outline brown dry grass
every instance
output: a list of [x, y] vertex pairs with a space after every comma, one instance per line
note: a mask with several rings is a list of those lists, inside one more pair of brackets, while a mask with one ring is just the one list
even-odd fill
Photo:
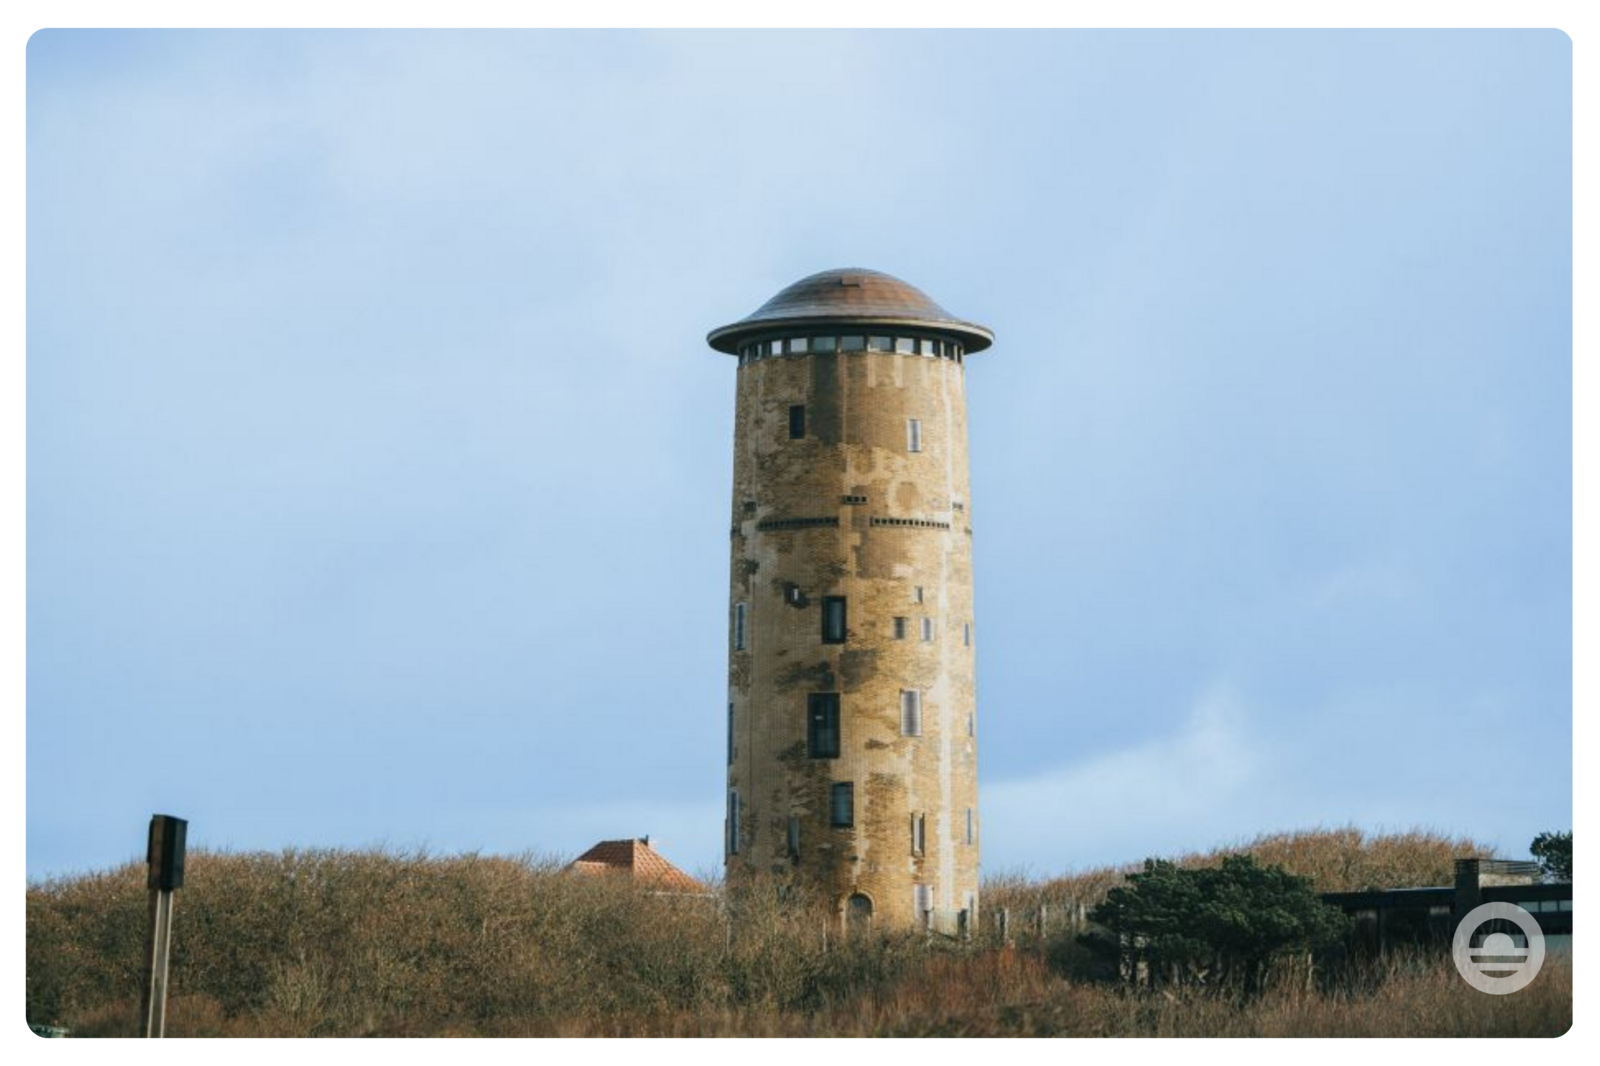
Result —
[[[1249, 853], [1266, 865], [1279, 865], [1295, 875], [1310, 877], [1320, 893], [1453, 884], [1455, 858], [1493, 855], [1495, 849], [1468, 838], [1452, 838], [1421, 830], [1372, 835], [1353, 827], [1263, 834], [1251, 840], [1173, 858], [1183, 866], [1215, 865], [1224, 855]], [[985, 883], [984, 905], [991, 913], [1002, 907], [1012, 909], [1017, 916], [1035, 913], [1041, 904], [1064, 919], [1077, 907], [1087, 911], [1102, 901], [1109, 890], [1121, 883], [1125, 873], [1141, 868], [1139, 862], [1118, 867], [1095, 868], [1038, 881], [1019, 874], [1000, 874]]]
[[[477, 1035], [1558, 1035], [1571, 1021], [1570, 968], [1554, 957], [1534, 986], [1511, 997], [1487, 997], [1465, 986], [1443, 959], [1397, 965], [1354, 991], [1307, 991], [1302, 982], [1243, 1006], [1214, 996], [1132, 995], [1114, 988], [1065, 980], [1047, 962], [1049, 944], [1007, 949], [881, 935], [840, 943], [815, 912], [762, 893], [742, 902], [735, 936], [717, 899], [652, 896], [621, 879], [565, 876], [554, 862], [534, 858], [436, 857], [375, 852], [291, 851], [279, 855], [194, 853], [176, 906], [170, 1036]], [[143, 867], [129, 867], [29, 886], [27, 897], [27, 1013], [31, 1023], [65, 1025], [79, 1036], [130, 1034], [135, 1028], [145, 914]], [[1341, 847], [1284, 837], [1263, 844], [1334, 870], [1427, 869], [1421, 858], [1384, 865], [1392, 845], [1380, 844], [1362, 862], [1340, 864]], [[1011, 885], [992, 891], [1041, 892], [1048, 886]]]

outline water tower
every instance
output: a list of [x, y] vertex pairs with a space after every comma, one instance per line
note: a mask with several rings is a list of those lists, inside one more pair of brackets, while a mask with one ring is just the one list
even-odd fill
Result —
[[750, 316], [708, 334], [712, 348], [738, 357], [732, 510], [725, 851], [730, 881], [754, 871], [798, 877], [854, 925], [925, 926], [954, 934], [975, 926], [978, 904], [980, 827], [977, 780], [971, 496], [968, 481], [964, 359], [993, 343], [989, 329], [954, 317], [913, 285], [864, 268], [816, 273], [785, 288]]

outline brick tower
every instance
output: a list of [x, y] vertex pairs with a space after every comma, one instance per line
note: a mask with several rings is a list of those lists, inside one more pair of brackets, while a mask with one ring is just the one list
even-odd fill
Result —
[[992, 345], [990, 330], [954, 317], [913, 286], [874, 270], [846, 269], [821, 272], [790, 285], [748, 317], [709, 333], [708, 344], [738, 358], [731, 541], [726, 849], [730, 880], [752, 870], [797, 876], [853, 926], [877, 923], [958, 933], [976, 923], [979, 869], [971, 529], [963, 374], [965, 356]]

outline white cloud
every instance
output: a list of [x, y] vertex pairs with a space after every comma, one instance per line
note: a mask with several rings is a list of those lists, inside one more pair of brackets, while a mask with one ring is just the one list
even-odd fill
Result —
[[1238, 832], [1241, 813], [1260, 818], [1261, 776], [1268, 762], [1266, 747], [1229, 684], [1219, 679], [1198, 698], [1182, 732], [1059, 766], [1038, 776], [990, 784], [983, 789], [986, 868], [1004, 871], [1030, 857], [1049, 856], [1050, 868], [1033, 871], [1044, 875], [1072, 866], [1127, 861], [1204, 846]]

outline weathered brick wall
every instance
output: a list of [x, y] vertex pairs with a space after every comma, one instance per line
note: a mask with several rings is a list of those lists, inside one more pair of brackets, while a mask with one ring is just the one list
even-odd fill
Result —
[[[745, 650], [730, 650], [729, 686], [735, 752], [728, 783], [741, 797], [739, 853], [729, 859], [730, 877], [747, 868], [798, 873], [840, 906], [854, 892], [871, 898], [876, 921], [908, 926], [914, 919], [914, 884], [932, 885], [938, 924], [953, 928], [955, 913], [978, 898], [978, 852], [974, 644], [971, 549], [963, 367], [952, 359], [882, 352], [792, 354], [739, 367], [732, 514], [730, 621], [735, 603], [747, 604]], [[816, 692], [841, 693], [841, 745], [838, 759], [812, 759], [807, 752], [807, 695]], [[822, 643], [821, 598], [847, 596], [849, 636], [844, 644]], [[851, 829], [830, 826], [829, 787], [840, 780], [855, 783], [855, 821]], [[922, 690], [922, 735], [901, 736], [901, 689]], [[806, 437], [789, 439], [790, 406], [806, 406]], [[789, 817], [800, 820], [799, 862], [788, 858]], [[908, 451], [907, 419], [921, 420], [922, 451]], [[912, 853], [912, 817], [925, 817], [924, 851]], [[894, 638], [894, 617], [906, 618], [905, 639]], [[922, 640], [923, 617], [933, 620], [933, 640]], [[967, 809], [973, 810], [974, 840], [967, 842]], [[836, 525], [800, 524], [801, 519], [835, 519]]]

